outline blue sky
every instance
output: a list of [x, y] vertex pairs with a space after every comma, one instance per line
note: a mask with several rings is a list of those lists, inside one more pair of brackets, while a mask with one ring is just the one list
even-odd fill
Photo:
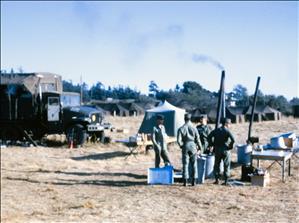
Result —
[[28, 72], [45, 71], [60, 74], [66, 79], [78, 83], [81, 75], [89, 85], [101, 81], [105, 86], [128, 85], [147, 94], [149, 82], [154, 79], [161, 89], [174, 88], [176, 83], [180, 84], [188, 80], [196, 81], [211, 91], [218, 91], [221, 71], [215, 64], [222, 65], [226, 72], [226, 88], [229, 92], [237, 83], [248, 87], [249, 93], [253, 93], [257, 76], [261, 76], [260, 89], [267, 94], [284, 95], [289, 99], [299, 97], [298, 50], [298, 2], [135, 2], [1, 2], [1, 69], [20, 68]]

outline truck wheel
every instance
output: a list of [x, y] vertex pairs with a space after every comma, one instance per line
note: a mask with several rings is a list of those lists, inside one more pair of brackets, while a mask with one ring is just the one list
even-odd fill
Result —
[[104, 131], [103, 131], [99, 132], [99, 133], [98, 137], [100, 142], [103, 143], [105, 143], [105, 136]]
[[67, 127], [66, 134], [68, 143], [70, 143], [73, 139], [73, 144], [76, 145], [81, 145], [85, 143], [87, 137], [86, 132], [86, 130], [84, 130], [83, 126], [79, 124], [74, 124], [76, 125], [73, 125], [68, 128]]

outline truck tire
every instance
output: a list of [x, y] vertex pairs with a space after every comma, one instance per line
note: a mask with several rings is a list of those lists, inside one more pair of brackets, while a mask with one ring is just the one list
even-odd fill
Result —
[[86, 132], [86, 131], [83, 126], [79, 124], [75, 124], [67, 128], [66, 133], [68, 144], [70, 144], [72, 140], [75, 146], [79, 145], [83, 145], [85, 142], [87, 137]]
[[99, 142], [104, 143], [105, 143], [105, 135], [104, 131], [102, 131], [98, 133], [98, 136]]

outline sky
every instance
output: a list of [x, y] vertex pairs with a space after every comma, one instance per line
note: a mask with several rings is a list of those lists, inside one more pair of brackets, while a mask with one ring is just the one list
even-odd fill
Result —
[[225, 87], [228, 93], [238, 84], [245, 86], [250, 94], [254, 93], [257, 76], [261, 76], [260, 88], [264, 94], [284, 95], [288, 99], [299, 97], [298, 16], [299, 6], [297, 1], [269, 2], [211, 2], [179, 1], [105, 2], [69, 1], [29, 2], [21, 1], [9, 2], [1, 1], [1, 70], [22, 69], [27, 72], [50, 72], [62, 75], [63, 79], [79, 83], [81, 77], [89, 86], [101, 81], [105, 87], [123, 85], [148, 93], [148, 86], [151, 80], [155, 81], [160, 89], [173, 89], [176, 84], [182, 85], [184, 81], [196, 81], [209, 91], [217, 91], [220, 84], [221, 69], [226, 71]]

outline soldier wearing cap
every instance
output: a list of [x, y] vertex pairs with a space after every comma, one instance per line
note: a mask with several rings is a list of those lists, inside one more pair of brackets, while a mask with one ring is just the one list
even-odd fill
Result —
[[197, 129], [199, 134], [201, 143], [202, 145], [203, 150], [201, 152], [205, 154], [209, 154], [210, 152], [208, 140], [208, 136], [211, 132], [212, 131], [211, 127], [207, 125], [207, 115], [203, 114], [199, 116], [199, 122], [200, 124], [196, 126]]
[[222, 184], [227, 185], [229, 176], [230, 176], [230, 164], [231, 158], [230, 151], [233, 147], [235, 140], [232, 134], [229, 130], [230, 124], [231, 124], [231, 120], [227, 118], [224, 118], [221, 120], [222, 126], [214, 130], [209, 134], [208, 139], [209, 145], [214, 147], [215, 157], [214, 171], [215, 179], [215, 184], [219, 184], [220, 170], [220, 166], [221, 160], [223, 160], [224, 166], [224, 178], [225, 182]]
[[164, 125], [164, 116], [162, 115], [157, 115], [156, 118], [156, 126], [153, 127], [152, 140], [154, 148], [155, 154], [155, 167], [158, 168], [160, 167], [160, 162], [162, 156], [165, 166], [172, 164], [170, 162], [170, 161], [168, 153], [167, 144], [167, 136]]
[[197, 173], [197, 150], [202, 150], [202, 147], [197, 129], [192, 125], [191, 120], [191, 115], [189, 114], [185, 114], [185, 124], [178, 129], [177, 140], [178, 144], [182, 150], [183, 175], [183, 178], [184, 186], [187, 186], [187, 181], [189, 177], [189, 159], [191, 163], [192, 175], [192, 186], [195, 186], [196, 179]]

